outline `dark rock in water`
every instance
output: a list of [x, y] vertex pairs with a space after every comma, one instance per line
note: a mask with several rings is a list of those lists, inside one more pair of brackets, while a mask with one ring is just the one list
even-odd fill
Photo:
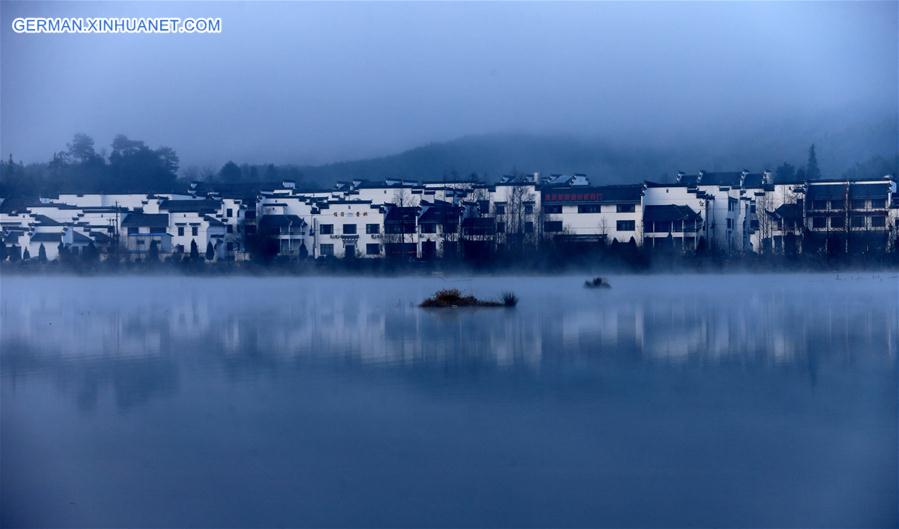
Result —
[[466, 296], [456, 289], [445, 289], [439, 291], [433, 296], [423, 301], [419, 306], [423, 308], [444, 308], [467, 307], [513, 307], [517, 305], [518, 299], [513, 293], [509, 292], [503, 294], [501, 301], [485, 300], [480, 300], [471, 295]]
[[611, 286], [607, 280], [602, 277], [596, 277], [591, 280], [586, 280], [584, 286], [587, 288], [611, 288]]

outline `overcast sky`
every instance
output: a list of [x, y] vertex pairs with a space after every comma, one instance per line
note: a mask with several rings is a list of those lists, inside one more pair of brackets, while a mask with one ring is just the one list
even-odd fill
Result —
[[[868, 114], [895, 115], [897, 102], [897, 3], [722, 2], [718, 3], [487, 3], [125, 3], [3, 3], [0, 81], [0, 150], [26, 161], [43, 161], [81, 130], [106, 147], [116, 132], [177, 149], [183, 165], [220, 165], [223, 161], [316, 163], [381, 154], [468, 134], [504, 131], [597, 134], [649, 141], [714, 134], [785, 118], [801, 120], [823, 115]], [[30, 16], [221, 16], [223, 32], [217, 35], [26, 35], [11, 32], [12, 18]]]

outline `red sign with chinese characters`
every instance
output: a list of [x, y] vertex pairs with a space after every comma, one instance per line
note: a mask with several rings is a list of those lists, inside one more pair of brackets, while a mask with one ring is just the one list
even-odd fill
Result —
[[543, 192], [543, 203], [581, 203], [598, 202], [602, 201], [602, 193], [594, 190], [585, 190], [581, 191], [567, 190], [549, 190]]

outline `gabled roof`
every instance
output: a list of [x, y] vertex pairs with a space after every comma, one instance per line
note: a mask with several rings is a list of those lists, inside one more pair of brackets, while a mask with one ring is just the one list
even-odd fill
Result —
[[129, 213], [122, 222], [122, 227], [168, 227], [168, 214], [155, 214], [133, 213]]

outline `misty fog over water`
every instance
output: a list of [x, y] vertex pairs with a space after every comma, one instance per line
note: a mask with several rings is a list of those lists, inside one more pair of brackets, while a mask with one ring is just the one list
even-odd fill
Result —
[[[2, 458], [0, 516], [3, 526], [426, 526], [896, 526], [897, 462], [896, 354], [899, 350], [899, 279], [894, 272], [802, 275], [613, 276], [611, 291], [584, 290], [582, 277], [308, 278], [140, 278], [4, 277], [0, 283], [0, 407]], [[427, 311], [416, 306], [425, 296], [448, 286], [489, 298], [511, 288], [521, 299], [516, 309]]]

